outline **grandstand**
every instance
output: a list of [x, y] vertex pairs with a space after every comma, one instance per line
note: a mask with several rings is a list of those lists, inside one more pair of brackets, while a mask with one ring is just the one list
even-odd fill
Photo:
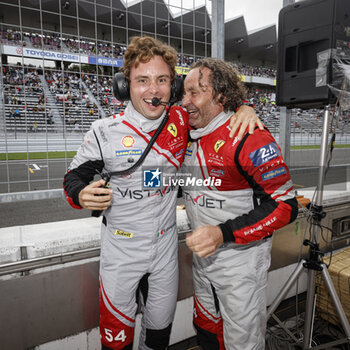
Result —
[[[70, 68], [63, 70], [22, 65], [19, 61], [16, 65], [2, 64], [2, 80], [4, 104], [2, 109], [4, 116], [3, 124], [8, 136], [19, 133], [83, 133], [87, 131], [94, 120], [122, 111], [125, 107], [113, 97], [111, 86], [113, 70], [104, 69], [105, 74], [90, 74], [91, 70], [96, 71], [96, 67], [92, 64], [86, 73], [83, 68], [74, 73]], [[74, 40], [54, 35], [50, 36], [37, 33], [22, 33], [16, 30], [4, 28], [0, 33], [2, 45], [18, 45], [38, 49], [91, 55], [95, 54], [99, 57], [116, 58], [122, 61], [126, 46], [118, 44], [96, 44], [82, 40]], [[255, 107], [261, 118], [269, 129], [277, 136], [279, 130], [279, 108], [275, 103], [275, 88], [276, 68], [260, 66], [235, 61], [232, 63], [247, 83], [248, 91], [248, 99]], [[292, 132], [310, 139], [314, 136], [321, 133], [320, 115], [321, 111], [314, 110], [307, 113], [300, 111], [292, 111]], [[178, 67], [188, 68], [193, 62], [202, 57], [178, 54]], [[350, 129], [348, 118], [340, 118], [336, 130], [346, 136]]]
[[[7, 135], [14, 133], [69, 133], [86, 132], [94, 120], [113, 114], [121, 112], [125, 106], [115, 99], [112, 93], [112, 76], [70, 71], [66, 72], [50, 69], [45, 69], [45, 77], [42, 70], [35, 67], [22, 67], [8, 65], [3, 67], [3, 82], [5, 123]], [[275, 89], [273, 85], [247, 84], [248, 91], [247, 98], [250, 104], [254, 105], [256, 111], [267, 127], [276, 135], [279, 131], [279, 108], [275, 102]], [[292, 114], [292, 127], [293, 133], [311, 137], [315, 135], [319, 136], [322, 130], [322, 110], [310, 110], [306, 112], [301, 110], [294, 110]], [[234, 64], [245, 79], [257, 77], [274, 78], [275, 71], [268, 68], [264, 69], [247, 65], [242, 66]], [[336, 132], [344, 135], [349, 134], [350, 129], [349, 120], [343, 116], [336, 127]]]
[[[59, 6], [60, 2], [51, 0], [41, 1], [22, 0], [20, 4], [15, 0], [0, 4], [1, 23], [0, 34], [3, 97], [1, 129], [9, 137], [23, 133], [52, 134], [72, 134], [86, 131], [93, 120], [118, 112], [124, 108], [112, 95], [111, 86], [112, 77], [122, 66], [125, 49], [130, 37], [144, 34], [156, 36], [174, 47], [178, 52], [178, 69], [181, 74], [197, 59], [210, 55], [211, 49], [211, 20], [206, 5], [182, 4], [183, 8], [162, 1], [148, 0], [126, 4], [120, 1], [68, 1], [67, 6]], [[242, 17], [227, 21], [225, 28], [227, 45], [234, 40], [239, 32], [244, 42], [237, 50], [243, 62], [254, 51], [261, 49], [265, 54], [261, 59], [273, 66], [275, 61], [275, 49], [276, 35], [269, 35], [266, 39], [272, 47], [268, 50], [259, 43], [254, 41], [255, 35], [250, 36], [245, 29], [244, 21]], [[35, 76], [36, 92], [32, 92], [32, 84], [29, 78], [30, 73]], [[273, 84], [273, 75], [269, 73], [255, 76], [270, 78], [269, 84]], [[15, 102], [11, 96], [11, 91], [16, 91]], [[266, 69], [260, 63], [260, 73]], [[234, 57], [229, 54], [227, 58], [232, 61]], [[45, 98], [39, 103], [41, 94]], [[271, 52], [270, 56], [266, 56], [265, 52]]]

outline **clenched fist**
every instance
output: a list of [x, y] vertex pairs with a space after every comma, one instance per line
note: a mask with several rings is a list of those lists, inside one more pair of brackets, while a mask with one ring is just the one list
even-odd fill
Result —
[[79, 202], [82, 207], [89, 210], [99, 210], [101, 211], [106, 209], [110, 206], [112, 198], [112, 190], [107, 188], [102, 187], [105, 185], [105, 180], [101, 179], [88, 185], [80, 191], [79, 196]]
[[216, 250], [223, 242], [223, 236], [221, 230], [218, 226], [203, 226], [198, 228], [191, 233], [187, 235], [186, 239], [186, 243], [190, 250], [192, 251], [200, 257], [207, 257], [213, 254]]

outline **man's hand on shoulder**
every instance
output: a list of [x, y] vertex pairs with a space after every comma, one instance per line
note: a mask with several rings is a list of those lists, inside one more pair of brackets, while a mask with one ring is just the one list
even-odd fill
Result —
[[187, 235], [186, 239], [186, 243], [190, 250], [191, 250], [200, 257], [207, 257], [213, 254], [216, 250], [223, 242], [223, 236], [221, 230], [218, 226], [201, 226], [195, 230], [191, 233]]
[[230, 132], [230, 136], [232, 139], [239, 127], [239, 132], [237, 136], [240, 141], [249, 125], [249, 134], [253, 134], [256, 126], [258, 126], [260, 130], [263, 130], [263, 125], [262, 123], [256, 114], [253, 108], [245, 105], [241, 105], [235, 114], [231, 117], [230, 122], [230, 126], [231, 130]]
[[110, 206], [112, 198], [112, 189], [104, 188], [105, 182], [102, 178], [101, 180], [91, 183], [81, 190], [79, 194], [79, 202], [82, 207], [89, 210], [105, 210]]

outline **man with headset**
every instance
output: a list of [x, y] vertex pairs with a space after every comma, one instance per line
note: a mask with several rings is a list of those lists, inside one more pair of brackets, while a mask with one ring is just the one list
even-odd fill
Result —
[[[199, 344], [206, 350], [263, 350], [265, 346], [267, 273], [270, 263], [271, 236], [274, 231], [293, 221], [297, 216], [298, 208], [293, 187], [287, 166], [284, 161], [280, 149], [267, 129], [257, 130], [253, 135], [245, 134], [241, 141], [235, 138], [233, 143], [226, 132], [231, 114], [242, 102], [245, 96], [245, 90], [238, 76], [232, 66], [220, 59], [208, 58], [195, 62], [186, 78], [182, 104], [189, 114], [189, 123], [194, 129], [190, 131], [192, 142], [186, 151], [183, 171], [192, 175], [198, 185], [183, 187], [187, 213], [193, 232], [186, 237], [186, 243], [193, 253], [194, 309], [194, 324], [197, 330]], [[211, 185], [203, 186], [204, 180], [209, 178]]]
[[[177, 186], [164, 186], [157, 182], [161, 171], [174, 175], [179, 171], [183, 161], [188, 138], [188, 115], [181, 107], [171, 107], [168, 114], [169, 118], [150, 151], [146, 150], [169, 107], [168, 101], [176, 99], [180, 92], [175, 79], [175, 68], [177, 61], [177, 55], [174, 49], [150, 37], [134, 37], [126, 50], [123, 70], [125, 77], [117, 84], [124, 99], [131, 99], [124, 113], [94, 122], [85, 137], [64, 178], [64, 189], [68, 201], [73, 207], [100, 211], [104, 209], [101, 232], [100, 286], [100, 329], [102, 349], [131, 349], [133, 340], [137, 299], [140, 299], [143, 314], [139, 349], [167, 349], [177, 299], [178, 283], [176, 210]], [[94, 175], [106, 172], [112, 173], [130, 168], [147, 152], [142, 169], [150, 169], [143, 171], [139, 168], [122, 176], [113, 176], [108, 180], [109, 185], [107, 189], [105, 179], [92, 182]], [[251, 127], [255, 124], [255, 113], [253, 113]], [[252, 113], [248, 111], [244, 116], [249, 118]], [[246, 129], [247, 123], [242, 126]]]

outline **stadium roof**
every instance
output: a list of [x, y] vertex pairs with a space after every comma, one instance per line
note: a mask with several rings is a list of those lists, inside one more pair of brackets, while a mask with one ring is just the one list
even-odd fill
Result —
[[248, 33], [246, 29], [245, 21], [243, 16], [240, 16], [225, 22], [225, 59], [238, 60], [242, 62], [260, 61], [264, 63], [268, 62], [271, 64], [276, 64], [277, 52], [277, 43], [276, 26], [272, 25], [252, 31]]
[[[173, 8], [168, 8], [165, 0], [149, 0], [126, 2], [122, 0], [112, 0], [112, 17], [109, 8], [110, 1], [102, 0], [96, 0], [96, 13], [100, 22], [111, 23], [111, 17], [113, 23], [124, 27], [127, 23], [130, 30], [140, 32], [155, 33], [166, 36], [170, 34], [171, 37], [180, 38], [181, 34], [184, 39], [210, 43], [211, 20], [209, 15], [205, 6], [200, 6], [192, 10], [187, 10], [183, 9], [177, 14], [173, 14]], [[225, 21], [225, 58], [228, 60], [238, 60], [242, 62], [254, 62], [264, 64], [275, 64], [277, 55], [277, 43], [276, 26], [273, 25], [247, 33], [245, 21], [243, 16], [242, 16]], [[76, 12], [76, 1], [62, 0], [62, 6], [61, 13], [67, 15], [75, 16]], [[42, 7], [49, 11], [57, 12], [58, 0], [42, 0]], [[87, 13], [94, 7], [88, 7], [84, 6], [79, 6], [79, 16], [92, 19], [94, 18], [94, 14]], [[22, 5], [28, 6], [33, 2], [33, 8], [36, 1], [30, 0], [22, 0]], [[153, 21], [155, 16], [158, 21]], [[69, 5], [64, 6], [67, 1]], [[3, 13], [4, 17], [6, 17], [6, 13]]]

